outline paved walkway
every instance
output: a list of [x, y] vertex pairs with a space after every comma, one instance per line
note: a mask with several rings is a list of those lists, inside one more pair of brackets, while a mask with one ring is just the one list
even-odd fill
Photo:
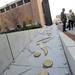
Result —
[[75, 26], [73, 30], [67, 30], [67, 32], [63, 32], [68, 36], [73, 40], [75, 41]]
[[[16, 33], [16, 31], [15, 34], [16, 34], [15, 37], [13, 33], [12, 32], [13, 36], [11, 36], [11, 40], [13, 37], [14, 39], [10, 41], [13, 43], [12, 46], [15, 48], [11, 50], [18, 50], [12, 55], [17, 55], [18, 52], [19, 54], [19, 56], [14, 60], [16, 61], [9, 66], [9, 69], [6, 70], [2, 75], [36, 75], [43, 74], [39, 72], [46, 71], [50, 74], [48, 75], [71, 75], [69, 69], [64, 53], [64, 52], [61, 41], [59, 37], [58, 31], [56, 26], [55, 25], [51, 26], [47, 28], [38, 29], [34, 30], [29, 30], [28, 32], [26, 31]], [[51, 59], [53, 63], [53, 66], [49, 68], [43, 68], [43, 64], [45, 60], [46, 60], [49, 59], [49, 60]], [[41, 53], [41, 56], [39, 58], [35, 58], [33, 53], [36, 52], [36, 51]], [[45, 55], [44, 49], [47, 49], [48, 51], [49, 52]], [[20, 36], [20, 37], [19, 41], [21, 42], [20, 44], [16, 38], [19, 36]], [[28, 43], [24, 43], [26, 42], [24, 41], [29, 40]], [[29, 34], [27, 38], [26, 33]], [[15, 45], [14, 44], [14, 42], [16, 42]], [[29, 36], [30, 38], [30, 39], [28, 38]], [[19, 52], [20, 50], [21, 52], [21, 53]], [[18, 47], [19, 49], [16, 48]], [[26, 44], [26, 46], [24, 45]]]
[[[71, 30], [65, 29], [68, 31], [65, 32], [63, 32], [73, 40], [75, 41], [75, 28], [74, 26], [73, 30]], [[61, 23], [59, 26], [58, 24], [58, 29], [62, 31], [62, 27], [63, 27]]]
[[68, 30], [68, 32], [74, 35], [75, 35], [75, 28], [74, 26], [73, 30]]

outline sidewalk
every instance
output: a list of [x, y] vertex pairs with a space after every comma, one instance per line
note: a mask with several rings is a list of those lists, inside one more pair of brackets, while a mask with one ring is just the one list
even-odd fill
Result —
[[74, 26], [73, 30], [68, 30], [66, 31], [72, 34], [75, 35], [75, 28]]
[[[27, 31], [15, 32], [15, 35], [13, 32], [11, 36], [9, 33], [8, 37], [11, 37], [8, 39], [12, 39], [10, 41], [13, 54], [14, 58], [15, 56], [15, 61], [13, 64], [12, 62], [8, 69], [6, 69], [6, 71], [1, 75], [39, 75], [44, 73], [40, 73], [46, 71], [47, 71], [49, 75], [73, 75], [70, 72], [65, 56], [64, 51], [64, 49], [62, 45], [61, 40], [59, 36], [59, 34], [56, 26], [54, 25], [44, 28], [36, 29]], [[47, 60], [48, 60], [48, 59], [52, 61], [53, 62], [52, 66], [44, 68], [43, 65], [44, 61]], [[34, 53], [36, 52], [40, 52], [41, 54], [39, 58], [34, 57]], [[48, 50], [48, 51], [47, 55], [45, 55], [44, 49]], [[1, 58], [1, 54], [0, 52], [0, 56]], [[0, 48], [2, 46], [1, 44]]]
[[75, 28], [74, 26], [73, 30], [68, 30], [65, 32], [63, 32], [73, 40], [75, 41]]
[[[74, 26], [73, 30], [65, 29], [68, 31], [64, 32], [64, 33], [73, 40], [75, 41], [75, 28]], [[62, 31], [63, 33], [63, 28], [62, 24], [59, 24], [58, 27], [58, 29]]]

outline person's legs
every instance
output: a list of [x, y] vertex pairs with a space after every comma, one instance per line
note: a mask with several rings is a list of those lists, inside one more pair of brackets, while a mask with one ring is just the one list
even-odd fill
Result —
[[71, 21], [71, 27], [73, 30], [73, 21]]
[[69, 20], [66, 27], [67, 28], [69, 28]]
[[63, 32], [67, 30], [65, 30], [66, 26], [66, 22], [63, 22]]
[[70, 31], [71, 29], [71, 20], [69, 20], [69, 24], [68, 25]]
[[73, 20], [73, 27], [75, 27], [75, 22]]
[[73, 24], [74, 24], [74, 28], [75, 26], [75, 20]]

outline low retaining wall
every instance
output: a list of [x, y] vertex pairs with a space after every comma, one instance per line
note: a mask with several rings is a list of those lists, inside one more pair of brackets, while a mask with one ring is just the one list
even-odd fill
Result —
[[64, 51], [68, 61], [72, 74], [75, 75], [75, 41], [74, 41], [71, 39], [66, 35], [62, 32], [59, 32], [60, 36], [64, 49]]

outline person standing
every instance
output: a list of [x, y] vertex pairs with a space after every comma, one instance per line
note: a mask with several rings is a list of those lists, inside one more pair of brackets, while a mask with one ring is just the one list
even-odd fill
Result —
[[69, 9], [69, 16], [68, 17], [69, 21], [68, 22], [69, 24], [68, 25], [70, 31], [72, 27], [73, 30], [74, 18], [74, 14], [71, 9], [70, 11]]
[[66, 14], [63, 12], [65, 12], [65, 8], [63, 8], [61, 14], [61, 20], [63, 24], [63, 32], [67, 30], [65, 30], [66, 28], [66, 20], [67, 22]]

